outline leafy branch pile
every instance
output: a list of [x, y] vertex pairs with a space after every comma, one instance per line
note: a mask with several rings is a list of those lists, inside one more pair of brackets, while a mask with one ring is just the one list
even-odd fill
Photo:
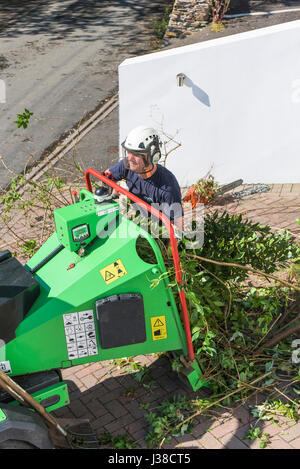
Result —
[[[179, 250], [188, 305], [194, 350], [213, 395], [203, 407], [203, 400], [193, 401], [193, 409], [186, 413], [187, 419], [183, 417], [183, 410], [187, 411], [186, 404], [181, 408], [182, 412], [180, 418], [173, 418], [179, 415], [172, 402], [168, 401], [157, 413], [150, 412], [146, 417], [150, 423], [149, 443], [156, 444], [183, 430], [188, 431], [188, 424], [194, 416], [204, 412], [214, 404], [225, 406], [238, 401], [244, 401], [259, 390], [269, 394], [285, 383], [298, 393], [297, 386], [300, 379], [298, 360], [292, 361], [293, 346], [292, 342], [300, 331], [299, 295], [300, 289], [297, 267], [299, 260], [299, 247], [292, 239], [288, 232], [274, 233], [269, 226], [262, 226], [238, 215], [221, 214], [217, 212], [206, 215], [204, 221], [204, 243], [200, 249], [192, 250], [186, 248], [188, 241], [183, 239], [179, 246]], [[162, 251], [176, 300], [180, 305], [170, 250], [163, 247]], [[175, 371], [184, 365], [177, 359], [172, 365]], [[171, 407], [176, 413], [172, 416]], [[179, 423], [181, 417], [184, 424]]]
[[[288, 342], [274, 341], [276, 337], [280, 338], [284, 331], [290, 331], [291, 323], [300, 329], [296, 308], [299, 300], [299, 286], [281, 278], [279, 282], [274, 280], [274, 274], [288, 269], [292, 259], [299, 257], [299, 247], [292, 241], [289, 233], [272, 233], [270, 226], [262, 226], [249, 220], [243, 220], [241, 215], [215, 214], [205, 216], [205, 232], [203, 247], [192, 252], [186, 249], [184, 239], [180, 251], [181, 262], [189, 305], [193, 344], [197, 356], [215, 394], [230, 392], [267, 371], [273, 371], [268, 378], [268, 384], [274, 382], [283, 363], [287, 365], [291, 358], [291, 348]], [[269, 280], [256, 288], [253, 284], [253, 272]], [[298, 367], [291, 363], [291, 370], [298, 371]], [[273, 345], [269, 345], [272, 337]]]

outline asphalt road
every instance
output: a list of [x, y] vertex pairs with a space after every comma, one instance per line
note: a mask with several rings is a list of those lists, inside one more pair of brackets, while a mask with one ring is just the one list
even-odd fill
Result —
[[[21, 172], [25, 166], [39, 159], [44, 151], [100, 104], [106, 98], [118, 90], [118, 65], [127, 57], [143, 54], [151, 50], [151, 43], [153, 39], [152, 18], [161, 17], [165, 7], [169, 5], [169, 0], [92, 0], [29, 0], [25, 1], [9, 0], [1, 0], [0, 13], [0, 79], [5, 81], [6, 89], [6, 103], [0, 103], [0, 154], [9, 168], [17, 173]], [[18, 113], [23, 113], [25, 107], [34, 113], [26, 130], [17, 127], [13, 122]], [[13, 176], [0, 164], [0, 188], [7, 184]]]
[[[169, 2], [164, 2], [141, 0], [138, 4], [132, 1], [78, 0], [44, 1], [27, 0], [26, 5], [18, 0], [2, 1], [0, 15], [0, 79], [5, 79], [7, 86], [7, 104], [0, 104], [0, 133], [0, 155], [4, 156], [6, 163], [17, 172], [22, 171], [29, 155], [38, 160], [44, 150], [100, 103], [105, 98], [118, 89], [117, 67], [123, 59], [130, 56], [143, 54], [150, 50], [152, 37], [151, 18], [160, 16]], [[118, 159], [118, 109], [116, 109], [81, 140], [55, 167], [56, 174], [68, 180], [84, 180], [75, 165], [79, 162], [83, 169], [90, 167], [100, 170], [106, 168]], [[178, 47], [289, 21], [300, 19], [300, 11], [280, 14], [239, 18], [224, 21], [226, 28], [217, 34], [207, 26], [185, 37], [170, 40], [165, 44], [166, 48]], [[231, 0], [230, 13], [243, 13], [300, 7], [300, 0], [283, 1], [241, 0]], [[23, 112], [24, 106], [35, 112], [28, 130], [19, 129], [12, 123], [18, 113]], [[12, 175], [0, 167], [0, 186], [9, 181]]]
[[[90, 167], [100, 170], [105, 169], [112, 163], [118, 161], [118, 129], [119, 125], [118, 116], [118, 111], [116, 108], [107, 118], [98, 125], [78, 143], [72, 152], [69, 152], [55, 167], [56, 175], [70, 181], [78, 181], [83, 183], [83, 179], [82, 175], [76, 168], [76, 164], [79, 163], [83, 169]], [[165, 49], [184, 46], [225, 36], [244, 32], [277, 24], [300, 19], [300, 11], [296, 12], [289, 11], [274, 15], [246, 17], [224, 20], [225, 29], [219, 32], [212, 32], [209, 24], [198, 31], [180, 38], [175, 39], [171, 39], [165, 42]], [[287, 1], [251, 0], [231, 0], [231, 9], [227, 12], [231, 14], [238, 13], [245, 13], [261, 11], [284, 10], [300, 7], [300, 0]]]

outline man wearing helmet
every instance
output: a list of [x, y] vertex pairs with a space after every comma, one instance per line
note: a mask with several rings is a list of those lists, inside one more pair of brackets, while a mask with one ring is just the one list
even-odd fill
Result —
[[110, 175], [115, 180], [126, 180], [129, 191], [141, 199], [150, 204], [159, 204], [161, 211], [182, 231], [182, 222], [183, 212], [182, 208], [180, 187], [176, 178], [168, 169], [158, 163], [161, 156], [159, 138], [156, 130], [148, 126], [138, 126], [132, 130], [122, 144], [123, 154], [123, 159], [106, 171], [106, 175]]

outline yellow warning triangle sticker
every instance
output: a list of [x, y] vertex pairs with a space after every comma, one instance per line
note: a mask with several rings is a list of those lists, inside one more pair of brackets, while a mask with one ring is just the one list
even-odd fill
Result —
[[152, 317], [150, 318], [152, 334], [152, 340], [155, 341], [160, 340], [167, 339], [168, 335], [167, 336], [166, 317], [165, 315], [161, 315], [161, 316]]
[[127, 274], [127, 272], [124, 265], [121, 260], [122, 259], [117, 259], [119, 260], [116, 260], [112, 263], [104, 267], [99, 271], [103, 279], [107, 285], [116, 281]]
[[105, 271], [105, 281], [108, 281], [115, 277], [115, 275], [108, 271]]
[[164, 323], [159, 319], [157, 319], [153, 326], [153, 327], [157, 327], [164, 326]]

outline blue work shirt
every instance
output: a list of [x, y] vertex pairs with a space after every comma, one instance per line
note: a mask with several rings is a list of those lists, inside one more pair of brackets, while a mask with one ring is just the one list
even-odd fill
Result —
[[125, 168], [123, 160], [122, 160], [110, 168], [112, 175], [115, 180], [126, 180], [126, 183], [130, 192], [149, 204], [160, 204], [160, 208], [156, 207], [171, 220], [178, 218], [183, 216], [180, 187], [176, 178], [171, 171], [159, 164], [156, 165], [157, 169], [153, 175], [146, 179], [141, 178], [137, 173]]

